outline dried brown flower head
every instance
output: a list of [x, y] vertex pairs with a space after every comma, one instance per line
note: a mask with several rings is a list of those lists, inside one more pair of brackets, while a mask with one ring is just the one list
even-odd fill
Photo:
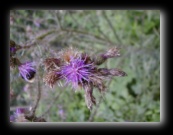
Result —
[[60, 79], [60, 75], [56, 72], [58, 71], [50, 71], [44, 76], [43, 81], [43, 82], [51, 88], [53, 88], [54, 84]]
[[70, 47], [68, 48], [67, 48], [63, 50], [58, 54], [60, 54], [60, 58], [62, 58], [65, 62], [69, 62], [70, 61], [70, 57], [77, 57], [79, 53], [79, 51], [77, 49]]
[[59, 69], [59, 66], [61, 62], [61, 60], [57, 58], [48, 58], [43, 61], [43, 66], [44, 64], [45, 68], [46, 71], [55, 70]]
[[97, 56], [95, 56], [94, 61], [94, 62], [96, 65], [100, 65], [104, 63], [108, 58], [111, 58], [120, 56], [119, 49], [121, 48], [114, 47], [110, 49], [104, 53], [101, 54]]

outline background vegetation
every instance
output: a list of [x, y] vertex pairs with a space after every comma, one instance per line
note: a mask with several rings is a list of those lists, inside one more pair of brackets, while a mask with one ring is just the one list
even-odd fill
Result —
[[[41, 93], [41, 97], [36, 112], [36, 116], [42, 116], [49, 122], [85, 122], [89, 121], [96, 122], [160, 122], [160, 11], [152, 10], [108, 10], [104, 11], [100, 10], [19, 10], [12, 10], [10, 13], [10, 39], [14, 40], [16, 43], [22, 46], [31, 46], [17, 52], [17, 56], [21, 62], [34, 61], [37, 63], [37, 74], [33, 83], [29, 83], [25, 81], [20, 77], [17, 69], [10, 69], [10, 76], [11, 92], [13, 92], [13, 96], [10, 100], [10, 115], [14, 112], [17, 107], [24, 107], [28, 108], [33, 106], [36, 101], [38, 90], [38, 82], [40, 83]], [[73, 46], [92, 55], [98, 54], [114, 46], [121, 47], [120, 57], [110, 59], [100, 67], [117, 68], [121, 69], [127, 73], [128, 77], [116, 77], [111, 81], [107, 82], [108, 90], [102, 99], [98, 91], [94, 90], [94, 95], [98, 103], [91, 112], [86, 106], [84, 98], [84, 91], [80, 90], [76, 93], [69, 87], [59, 87], [56, 85], [52, 90], [47, 86], [45, 86], [42, 80], [44, 74], [42, 65], [41, 64], [44, 59], [51, 56], [56, 56], [56, 52], [69, 46]]]

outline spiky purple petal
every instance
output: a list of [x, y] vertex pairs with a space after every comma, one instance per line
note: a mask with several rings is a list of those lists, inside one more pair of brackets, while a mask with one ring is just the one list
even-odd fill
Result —
[[87, 59], [83, 59], [79, 57], [77, 58], [71, 57], [70, 60], [70, 62], [66, 65], [63, 66], [60, 72], [61, 76], [66, 80], [66, 84], [71, 83], [73, 88], [77, 88], [79, 83], [83, 85], [84, 82], [90, 82], [89, 78], [87, 77], [90, 75], [93, 68], [93, 64], [86, 64], [85, 60]]
[[16, 114], [21, 114], [25, 112], [26, 110], [26, 108], [17, 108], [16, 110]]
[[25, 79], [27, 81], [29, 81], [32, 76], [33, 78], [33, 74], [34, 75], [36, 71], [33, 66], [34, 66], [34, 63], [32, 62], [27, 62], [23, 64], [22, 64], [18, 67], [21, 77]]

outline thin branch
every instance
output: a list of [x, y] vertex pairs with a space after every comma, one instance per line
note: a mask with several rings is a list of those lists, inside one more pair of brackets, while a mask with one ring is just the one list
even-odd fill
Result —
[[93, 37], [96, 39], [103, 41], [106, 43], [113, 44], [113, 43], [104, 38], [101, 37], [87, 32], [83, 31], [76, 30], [68, 29], [62, 29], [62, 31], [70, 32], [75, 33], [86, 35]]
[[45, 116], [48, 112], [49, 113], [50, 110], [54, 104], [58, 99], [62, 92], [62, 89], [55, 97], [54, 99], [48, 108], [40, 117], [41, 117]]
[[75, 40], [80, 42], [91, 43], [93, 44], [93, 42], [98, 44], [106, 46], [104, 45], [111, 45], [109, 44], [98, 40], [97, 42], [97, 40], [95, 41], [92, 39], [81, 39], [80, 37], [76, 37]]
[[44, 118], [40, 117], [33, 116], [29, 115], [25, 115], [25, 118], [30, 121], [33, 122], [46, 122], [46, 120]]
[[105, 12], [106, 11], [103, 11], [103, 15], [105, 18], [107, 22], [112, 30], [114, 34], [115, 38], [117, 38], [118, 42], [121, 43], [122, 43], [122, 42], [115, 30], [111, 22]]
[[[95, 110], [94, 111], [90, 116], [88, 120], [90, 122], [92, 122], [94, 119], [95, 115], [96, 115], [101, 102], [103, 101], [101, 100], [105, 100], [104, 99], [102, 94], [99, 99], [99, 102], [96, 106]], [[106, 86], [110, 86], [110, 85], [112, 81], [112, 79], [108, 81], [108, 85]], [[108, 67], [109, 69], [108, 63], [107, 61], [105, 65], [107, 69]]]
[[35, 45], [35, 41], [34, 43], [32, 43], [28, 45], [24, 46], [20, 45], [16, 45], [18, 46], [18, 50], [21, 49], [27, 49], [34, 46]]
[[69, 14], [72, 19], [77, 25], [78, 26], [82, 27], [81, 26], [80, 24], [79, 24], [77, 20], [70, 11], [66, 12]]
[[68, 29], [63, 29], [59, 30], [52, 30], [48, 31], [45, 33], [35, 38], [35, 40], [30, 44], [26, 46], [24, 46], [18, 45], [22, 48], [19, 49], [27, 49], [31, 47], [37, 43], [39, 41], [43, 40], [43, 39], [51, 34], [59, 32], [57, 33], [61, 32], [74, 33], [85, 35], [90, 36], [91, 36], [91, 37], [99, 40], [105, 43], [105, 44], [109, 43], [109, 44], [113, 45], [113, 43], [111, 41], [96, 35], [83, 31]]
[[32, 110], [32, 115], [35, 115], [36, 110], [38, 106], [39, 100], [40, 102], [41, 94], [41, 89], [39, 75], [38, 77], [38, 92], [36, 101], [35, 105]]
[[47, 36], [53, 33], [58, 32], [57, 30], [51, 30], [49, 31], [48, 31], [45, 33], [37, 37], [36, 36], [36, 40], [42, 40]]
[[35, 105], [34, 106], [32, 109], [30, 114], [26, 114], [25, 117], [27, 119], [31, 121], [38, 122], [46, 122], [44, 118], [40, 117], [36, 117], [35, 114], [37, 108], [41, 97], [41, 88], [39, 74], [38, 76], [38, 92]]
[[56, 20], [60, 30], [61, 28], [62, 30], [61, 22], [60, 21], [59, 14], [58, 16], [59, 12], [57, 11], [55, 11]]
[[18, 50], [21, 49], [27, 49], [34, 46], [35, 44], [36, 46], [37, 41], [43, 40], [45, 37], [53, 33], [58, 32], [55, 30], [49, 30], [51, 31], [47, 31], [47, 32], [42, 34], [42, 35], [36, 37], [31, 44], [28, 44], [25, 46], [17, 44], [15, 45], [18, 46]]
[[90, 116], [88, 120], [88, 122], [92, 122], [94, 119], [94, 117], [97, 113], [97, 111], [103, 98], [101, 97], [103, 96], [100, 96], [99, 101], [95, 108], [94, 112], [90, 114]]
[[108, 36], [104, 34], [104, 33], [101, 29], [98, 24], [96, 24], [94, 20], [92, 19], [94, 18], [89, 18], [91, 19], [91, 23], [96, 27], [97, 27], [98, 31], [103, 35], [103, 37], [113, 44], [112, 41], [109, 40]]
[[159, 38], [160, 38], [160, 34], [158, 30], [154, 27], [154, 32], [158, 37]]

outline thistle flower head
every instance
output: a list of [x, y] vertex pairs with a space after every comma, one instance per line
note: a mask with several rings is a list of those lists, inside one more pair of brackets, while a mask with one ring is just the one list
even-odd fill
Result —
[[16, 47], [10, 47], [10, 52], [15, 53], [16, 49]]
[[97, 65], [101, 65], [102, 64], [109, 58], [117, 57], [120, 56], [119, 49], [121, 48], [114, 47], [112, 48], [111, 48], [105, 52], [99, 55], [96, 55], [94, 59], [94, 63]]
[[[105, 92], [107, 89], [104, 83], [105, 79], [111, 79], [111, 77], [116, 76], [124, 76], [128, 75], [124, 72], [120, 70], [115, 68], [115, 69], [100, 68], [96, 67], [101, 64], [107, 60], [108, 58], [112, 58], [120, 55], [119, 52], [118, 48], [114, 47], [103, 53], [102, 54], [92, 58], [88, 54], [84, 53], [81, 53], [76, 49], [71, 48], [65, 49], [59, 53], [58, 59], [61, 58], [61, 62], [55, 62], [56, 58], [48, 58], [45, 62], [44, 64], [47, 69], [49, 69], [47, 74], [46, 75], [42, 80], [52, 88], [56, 81], [61, 80], [65, 80], [65, 85], [67, 84], [71, 84], [73, 89], [75, 90], [80, 86], [84, 89], [85, 93], [85, 100], [87, 105], [89, 109], [92, 109], [92, 106], [96, 104], [96, 100], [94, 96], [93, 95], [93, 89], [94, 87], [98, 89], [101, 93]], [[54, 63], [52, 64], [49, 63]]]
[[92, 69], [93, 71], [94, 67], [92, 63], [88, 64], [86, 62], [86, 56], [85, 59], [83, 59], [80, 57], [76, 57], [76, 58], [72, 56], [71, 55], [69, 63], [63, 66], [62, 67], [60, 73], [64, 79], [65, 79], [67, 84], [70, 83], [71, 83], [73, 88], [76, 89], [78, 86], [78, 84], [82, 84], [82, 86], [84, 82], [88, 82], [88, 83], [90, 82], [89, 77], [91, 73], [92, 75]]
[[10, 117], [10, 122], [15, 122], [15, 117], [16, 116], [12, 115]]
[[53, 86], [60, 78], [60, 74], [57, 73], [57, 71], [50, 71], [44, 76], [43, 81], [46, 85], [50, 86], [50, 88], [53, 88]]
[[12, 40], [10, 40], [10, 56], [11, 56], [15, 55], [16, 51], [16, 43]]
[[102, 56], [106, 58], [110, 58], [118, 56], [120, 56], [119, 49], [120, 48], [115, 47], [110, 49], [107, 51], [107, 52], [102, 55]]
[[26, 109], [24, 108], [17, 108], [16, 110], [16, 114], [20, 114], [25, 113]]
[[16, 47], [14, 47], [10, 46], [10, 57], [11, 57], [15, 55], [17, 50]]
[[33, 79], [36, 72], [36, 71], [33, 66], [34, 66], [34, 63], [32, 62], [25, 62], [27, 63], [20, 64], [18, 67], [20, 74], [22, 78], [29, 82]]
[[93, 85], [91, 84], [87, 85], [84, 85], [85, 95], [85, 101], [87, 105], [88, 108], [91, 109], [92, 109], [92, 106], [96, 104], [96, 101], [94, 96], [92, 95], [93, 91]]
[[16, 52], [23, 47], [17, 44], [12, 40], [10, 40], [10, 57], [11, 57], [15, 56]]
[[28, 110], [25, 108], [17, 108], [14, 114], [10, 116], [10, 122], [26, 122], [29, 120], [25, 119], [25, 112], [26, 114]]
[[60, 63], [61, 65], [61, 60], [56, 58], [48, 58], [43, 61], [43, 65], [45, 66], [45, 70], [48, 71], [52, 70], [59, 69]]
[[63, 50], [59, 53], [61, 58], [63, 58], [64, 62], [69, 62], [71, 58], [72, 57], [76, 57], [80, 55], [79, 51], [77, 49], [70, 47], [68, 48], [67, 48]]

